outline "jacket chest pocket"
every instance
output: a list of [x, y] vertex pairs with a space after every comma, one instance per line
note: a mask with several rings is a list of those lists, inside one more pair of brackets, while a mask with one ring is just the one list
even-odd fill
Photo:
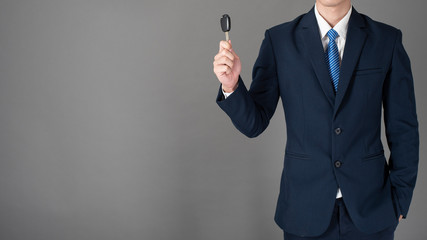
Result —
[[378, 67], [379, 68], [360, 68], [355, 70], [355, 77], [362, 76], [378, 74], [382, 74], [383, 73], [383, 69]]

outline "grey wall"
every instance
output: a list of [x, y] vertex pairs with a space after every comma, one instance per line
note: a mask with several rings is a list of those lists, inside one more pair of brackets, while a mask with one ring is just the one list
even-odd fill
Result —
[[[312, 8], [314, 1], [280, 0], [142, 0], [0, 0], [0, 239], [69, 240], [104, 239], [148, 240], [177, 239], [282, 239], [282, 233], [272, 220], [278, 192], [286, 133], [283, 112], [279, 107], [266, 133], [255, 139], [247, 139], [235, 130], [228, 118], [215, 104], [218, 83], [212, 71], [212, 62], [218, 48], [218, 42], [224, 38], [219, 26], [219, 17], [226, 12], [232, 16], [231, 39], [243, 62], [243, 78], [249, 85], [251, 70], [266, 28], [290, 20]], [[425, 66], [426, 62], [425, 1], [371, 0], [355, 0], [354, 5], [358, 11], [402, 29], [406, 48], [412, 60], [421, 136], [421, 158], [418, 184], [408, 218], [401, 223], [396, 233], [398, 239], [427, 239], [427, 206], [425, 144], [427, 125]]]

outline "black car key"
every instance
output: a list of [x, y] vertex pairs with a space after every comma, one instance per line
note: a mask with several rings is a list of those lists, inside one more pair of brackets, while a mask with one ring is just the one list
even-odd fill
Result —
[[220, 20], [222, 31], [225, 32], [226, 38], [227, 43], [229, 40], [229, 32], [231, 28], [231, 20], [229, 15], [228, 14], [224, 14]]

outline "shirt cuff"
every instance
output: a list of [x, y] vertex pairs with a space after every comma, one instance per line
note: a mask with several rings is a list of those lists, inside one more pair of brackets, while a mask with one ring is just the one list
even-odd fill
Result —
[[224, 91], [221, 87], [222, 91], [222, 92], [224, 96], [224, 100], [225, 99], [231, 95], [234, 91], [232, 92], [227, 92], [229, 93], [224, 92]]

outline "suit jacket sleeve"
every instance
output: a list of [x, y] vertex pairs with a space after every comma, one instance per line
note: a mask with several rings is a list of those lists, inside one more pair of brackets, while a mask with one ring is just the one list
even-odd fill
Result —
[[256, 137], [264, 131], [268, 125], [270, 120], [274, 113], [277, 106], [279, 96], [279, 92], [277, 80], [276, 66], [273, 47], [271, 41], [268, 30], [265, 33], [265, 37], [261, 45], [259, 55], [254, 65], [252, 75], [253, 80], [249, 92], [239, 75], [238, 88], [225, 100], [220, 87], [217, 99], [217, 104], [231, 119], [236, 128], [248, 137]]
[[408, 211], [416, 181], [419, 157], [419, 143], [418, 124], [416, 110], [414, 91], [414, 86], [409, 59], [402, 45], [402, 32], [398, 31], [393, 54], [391, 66], [384, 84], [383, 95], [384, 117], [387, 141], [391, 153], [389, 161], [390, 171], [390, 178], [392, 186], [393, 197], [397, 208], [398, 213], [406, 217]]

